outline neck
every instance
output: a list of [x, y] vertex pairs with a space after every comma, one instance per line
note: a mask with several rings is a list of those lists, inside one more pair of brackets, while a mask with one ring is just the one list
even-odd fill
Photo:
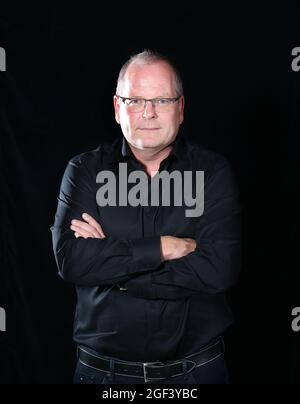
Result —
[[149, 149], [143, 150], [138, 149], [133, 146], [129, 145], [135, 157], [144, 167], [147, 173], [152, 177], [154, 176], [159, 169], [160, 165], [161, 162], [169, 155], [171, 151], [173, 146], [169, 145], [162, 149], [157, 151], [153, 151], [153, 149]]
[[173, 145], [169, 145], [164, 148], [159, 150], [147, 149], [144, 150], [138, 149], [131, 145], [129, 145], [130, 148], [136, 159], [146, 166], [153, 166], [158, 165], [159, 167], [160, 162], [166, 158], [170, 153], [172, 149]]

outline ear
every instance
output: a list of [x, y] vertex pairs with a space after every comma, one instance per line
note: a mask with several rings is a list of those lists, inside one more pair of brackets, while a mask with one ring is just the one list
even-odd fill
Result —
[[113, 99], [115, 114], [115, 119], [118, 124], [120, 124], [120, 112], [119, 114], [120, 109], [120, 105], [119, 98], [116, 96], [114, 96]]
[[180, 125], [183, 122], [184, 118], [184, 110], [185, 102], [185, 98], [183, 95], [179, 100], [179, 105], [180, 121]]

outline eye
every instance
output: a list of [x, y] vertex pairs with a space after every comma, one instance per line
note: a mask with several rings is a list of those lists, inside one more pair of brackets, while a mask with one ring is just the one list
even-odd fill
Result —
[[164, 105], [169, 104], [169, 100], [164, 98], [159, 98], [161, 99], [157, 99], [156, 102], [158, 105]]
[[144, 103], [143, 99], [130, 99], [132, 100], [128, 100], [128, 105], [132, 106], [136, 106], [141, 105]]

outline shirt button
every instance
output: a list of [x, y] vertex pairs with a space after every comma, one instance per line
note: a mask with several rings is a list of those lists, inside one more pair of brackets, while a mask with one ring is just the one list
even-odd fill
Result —
[[144, 208], [144, 212], [148, 215], [154, 213], [152, 211], [152, 207], [150, 206], [145, 206]]

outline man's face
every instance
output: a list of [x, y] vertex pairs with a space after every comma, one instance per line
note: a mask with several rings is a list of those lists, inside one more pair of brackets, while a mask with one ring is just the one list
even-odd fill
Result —
[[[147, 102], [144, 111], [132, 113], [120, 98], [114, 96], [115, 120], [120, 124], [124, 135], [129, 144], [141, 150], [150, 149], [154, 151], [158, 151], [164, 148], [168, 145], [173, 142], [177, 135], [179, 127], [183, 120], [184, 100], [183, 96], [176, 102], [172, 104], [169, 112], [157, 112], [155, 107], [151, 102]], [[119, 95], [123, 97], [134, 98], [175, 98], [177, 95], [174, 74], [170, 66], [164, 62], [157, 62], [148, 65], [133, 63], [129, 66], [125, 75]]]

